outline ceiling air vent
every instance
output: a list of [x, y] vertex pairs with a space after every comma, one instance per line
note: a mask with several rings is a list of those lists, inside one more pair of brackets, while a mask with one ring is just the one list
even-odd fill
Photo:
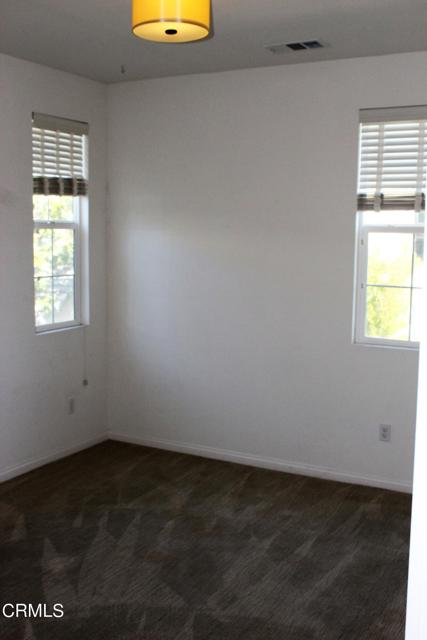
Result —
[[307, 49], [315, 49], [324, 48], [324, 44], [317, 40], [313, 40], [309, 41], [306, 41], [301, 44]]
[[284, 43], [266, 46], [266, 49], [276, 55], [283, 54], [290, 51], [289, 50], [297, 52], [299, 51], [319, 49], [325, 47], [325, 44], [318, 40], [309, 40], [307, 41], [296, 42], [288, 43]]

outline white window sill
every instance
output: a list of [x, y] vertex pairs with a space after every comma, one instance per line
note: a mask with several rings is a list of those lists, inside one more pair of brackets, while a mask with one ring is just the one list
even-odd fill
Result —
[[80, 323], [78, 324], [70, 325], [59, 327], [54, 327], [43, 329], [45, 328], [36, 329], [36, 335], [46, 335], [50, 334], [66, 332], [73, 331], [86, 328], [89, 325]]
[[418, 353], [420, 347], [419, 343], [415, 343], [413, 346], [404, 344], [393, 343], [389, 344], [382, 342], [365, 342], [353, 341], [352, 345], [360, 347], [377, 349], [396, 350], [401, 350]]

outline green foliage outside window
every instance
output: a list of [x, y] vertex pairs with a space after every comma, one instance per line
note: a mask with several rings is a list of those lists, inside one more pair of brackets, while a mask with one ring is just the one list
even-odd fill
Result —
[[420, 314], [420, 310], [424, 245], [423, 236], [415, 236], [409, 233], [370, 233], [369, 238], [368, 271], [366, 298], [366, 336], [399, 340], [418, 340], [418, 318]]
[[[74, 228], [39, 227], [36, 223], [34, 231], [34, 264], [36, 325], [40, 326], [74, 320], [74, 275], [75, 251]], [[34, 218], [36, 222], [74, 222], [73, 197], [48, 196], [34, 196]]]

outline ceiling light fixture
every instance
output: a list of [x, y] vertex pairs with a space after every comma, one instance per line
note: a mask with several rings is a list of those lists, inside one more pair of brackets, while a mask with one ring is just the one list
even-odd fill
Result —
[[208, 36], [210, 28], [210, 0], [133, 0], [133, 11], [132, 28], [135, 35], [145, 39], [159, 42], [176, 43], [199, 40]]

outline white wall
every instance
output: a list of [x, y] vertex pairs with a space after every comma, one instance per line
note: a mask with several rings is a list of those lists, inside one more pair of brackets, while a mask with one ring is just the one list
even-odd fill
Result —
[[[0, 463], [0, 480], [31, 467], [34, 461], [48, 459], [60, 452], [69, 451], [99, 437], [105, 430], [105, 331], [106, 327], [105, 254], [106, 116], [106, 88], [100, 84], [34, 64], [1, 55], [0, 60]], [[83, 390], [82, 381], [84, 366], [84, 331], [80, 329], [48, 335], [35, 335], [33, 322], [31, 114], [35, 111], [86, 121], [90, 123], [90, 182], [91, 186], [90, 237], [91, 325], [86, 331], [88, 388]], [[66, 399], [70, 395], [76, 397], [76, 414], [71, 416], [66, 415]]]
[[[424, 323], [424, 342], [422, 347], [419, 374], [418, 402], [414, 483], [414, 491], [411, 530], [411, 539], [408, 596], [406, 640], [425, 640], [427, 624], [427, 520], [427, 413], [427, 328]], [[427, 291], [425, 291], [424, 299], [425, 303], [425, 313], [427, 310]]]
[[407, 640], [425, 640], [427, 625], [427, 549], [426, 545], [427, 531], [427, 513], [426, 509], [427, 499], [427, 372], [426, 352], [424, 352], [420, 368], [419, 399], [417, 426], [413, 510], [411, 533], [411, 547], [408, 598], [407, 621], [407, 629], [406, 636]]
[[[109, 367], [109, 429], [122, 438], [222, 456], [235, 452], [258, 456], [256, 463], [295, 468], [316, 474], [328, 470], [338, 477], [404, 489], [410, 487], [412, 474], [418, 355], [414, 352], [354, 346], [351, 341], [354, 238], [358, 143], [358, 112], [359, 108], [427, 104], [427, 54], [422, 53], [125, 83], [109, 87], [109, 164], [111, 199], [109, 246]], [[393, 424], [393, 443], [378, 443], [378, 424]]]

